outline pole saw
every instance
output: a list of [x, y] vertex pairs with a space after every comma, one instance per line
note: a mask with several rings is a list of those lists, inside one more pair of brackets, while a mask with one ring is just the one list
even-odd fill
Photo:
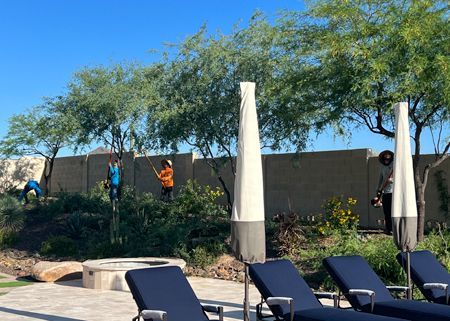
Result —
[[[160, 177], [155, 167], [150, 159], [147, 154], [145, 150], [143, 150], [144, 154], [146, 158], [153, 170], [157, 178], [159, 179]], [[163, 184], [163, 182], [160, 183]]]

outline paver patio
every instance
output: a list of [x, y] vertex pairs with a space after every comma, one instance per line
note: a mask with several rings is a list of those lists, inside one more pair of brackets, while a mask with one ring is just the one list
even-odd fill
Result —
[[[60, 321], [118, 321], [131, 320], [137, 313], [137, 308], [130, 292], [85, 289], [81, 285], [81, 279], [76, 281], [53, 283], [36, 283], [32, 285], [14, 289], [0, 297], [0, 320], [5, 321], [33, 320]], [[223, 280], [192, 277], [188, 279], [198, 297], [204, 303], [216, 304], [224, 306], [224, 316], [226, 321], [242, 320], [243, 284]], [[250, 285], [251, 319], [255, 321], [254, 306], [260, 301], [260, 295], [253, 285]]]
[[[104, 320], [117, 321], [130, 320], [137, 312], [137, 307], [130, 293], [119, 291], [107, 291], [86, 289], [81, 286], [81, 280], [67, 282], [51, 283], [36, 283], [30, 286], [13, 289], [8, 293], [0, 297], [0, 321], [27, 320], [68, 321], [96, 321]], [[225, 318], [229, 321], [242, 318], [242, 308], [243, 285], [238, 283], [220, 280], [199, 278], [188, 278], [199, 298], [204, 302], [223, 305], [225, 312]], [[260, 297], [257, 292], [252, 286], [250, 294], [252, 302], [257, 303]]]

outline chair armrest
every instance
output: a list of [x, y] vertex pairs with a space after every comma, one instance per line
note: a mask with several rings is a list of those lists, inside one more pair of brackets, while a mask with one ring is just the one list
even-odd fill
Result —
[[202, 305], [202, 309], [206, 312], [216, 313], [219, 317], [219, 320], [222, 321], [223, 321], [223, 306], [207, 304], [200, 304]]
[[329, 299], [333, 299], [333, 304], [336, 309], [338, 306], [338, 296], [336, 293], [330, 292], [314, 292], [314, 295], [319, 299], [324, 298]]
[[374, 296], [375, 294], [375, 292], [371, 290], [363, 289], [350, 289], [348, 293], [350, 295], [357, 295]]
[[348, 293], [350, 295], [363, 295], [368, 296], [370, 297], [371, 305], [371, 313], [372, 313], [374, 309], [375, 299], [375, 292], [371, 290], [363, 289], [350, 289]]
[[290, 321], [293, 321], [294, 317], [294, 302], [293, 298], [287, 297], [268, 297], [266, 300], [266, 304], [269, 306], [276, 305], [289, 304], [290, 308]]
[[423, 288], [426, 289], [436, 289], [447, 290], [448, 288], [448, 284], [442, 283], [425, 283], [424, 285], [423, 283]]
[[293, 299], [289, 297], [268, 297], [266, 300], [267, 305], [269, 306], [274, 305], [291, 304], [293, 301]]
[[446, 304], [448, 305], [449, 301], [449, 285], [444, 283], [425, 283], [423, 286], [424, 289], [440, 289], [445, 291]]
[[396, 292], [404, 292], [408, 291], [409, 288], [405, 286], [386, 286], [386, 287], [389, 291]]
[[157, 321], [166, 321], [167, 319], [167, 313], [166, 311], [156, 310], [142, 310], [139, 315], [145, 320], [151, 319]]

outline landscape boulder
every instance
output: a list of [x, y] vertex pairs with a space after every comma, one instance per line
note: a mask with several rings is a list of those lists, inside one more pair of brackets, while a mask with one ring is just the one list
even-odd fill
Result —
[[31, 276], [37, 280], [47, 282], [64, 281], [76, 279], [80, 279], [82, 276], [82, 272], [83, 270], [81, 262], [73, 261], [54, 262], [48, 261], [40, 261], [33, 266], [31, 270]]

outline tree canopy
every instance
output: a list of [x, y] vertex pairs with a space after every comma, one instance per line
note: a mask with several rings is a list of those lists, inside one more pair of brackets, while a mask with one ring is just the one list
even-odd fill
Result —
[[[425, 209], [424, 195], [429, 169], [438, 165], [447, 158], [450, 145], [449, 137], [442, 136], [443, 129], [448, 128], [450, 107], [450, 71], [449, 40], [450, 28], [448, 21], [448, 2], [423, 0], [416, 1], [331, 0], [327, 1], [315, 1], [309, 11], [301, 14], [295, 13], [286, 16], [280, 24], [280, 30], [286, 30], [286, 44], [292, 48], [297, 44], [304, 44], [303, 48], [292, 51], [312, 70], [315, 81], [304, 84], [303, 90], [313, 90], [320, 82], [319, 88], [321, 92], [312, 103], [326, 111], [325, 123], [334, 126], [338, 134], [350, 137], [353, 127], [365, 127], [370, 131], [390, 138], [394, 138], [394, 103], [404, 101], [409, 102], [409, 115], [412, 125], [412, 137], [415, 145], [414, 156], [415, 181], [419, 199], [419, 240], [423, 235]], [[428, 128], [433, 132], [436, 155], [435, 161], [427, 165], [426, 170], [421, 174], [418, 167], [420, 157], [422, 132]]]
[[221, 177], [224, 163], [228, 161], [229, 167], [234, 176], [235, 170], [234, 157], [236, 150], [238, 130], [240, 97], [239, 82], [251, 81], [256, 83], [256, 97], [260, 131], [261, 147], [270, 150], [290, 149], [301, 150], [306, 146], [310, 132], [314, 127], [317, 109], [306, 110], [301, 102], [308, 95], [295, 93], [287, 75], [293, 74], [293, 70], [301, 70], [303, 67], [293, 65], [289, 53], [278, 43], [284, 40], [262, 14], [256, 13], [246, 28], [235, 28], [229, 36], [218, 33], [209, 36], [205, 26], [196, 34], [188, 38], [176, 47], [176, 53], [174, 57], [162, 64], [162, 74], [158, 88], [159, 96], [158, 103], [149, 110], [147, 120], [147, 140], [150, 147], [165, 150], [176, 151], [181, 144], [186, 144], [205, 158], [220, 180], [231, 205], [231, 199], [224, 181]]
[[130, 64], [117, 64], [110, 67], [100, 67], [86, 68], [76, 73], [69, 85], [68, 99], [71, 103], [66, 111], [75, 116], [78, 122], [78, 130], [76, 134], [77, 143], [81, 146], [90, 144], [95, 141], [103, 143], [113, 149], [120, 160], [126, 150], [132, 150], [134, 129], [139, 126], [145, 107], [145, 98], [149, 91], [142, 90], [146, 85], [141, 68]]
[[16, 156], [35, 155], [44, 157], [46, 161], [46, 166], [44, 170], [45, 188], [48, 193], [48, 183], [52, 173], [54, 161], [59, 151], [64, 147], [70, 147], [73, 143], [73, 135], [76, 127], [74, 119], [68, 115], [57, 111], [67, 104], [67, 100], [63, 97], [47, 98], [41, 105], [33, 108], [22, 114], [15, 115], [9, 119], [9, 124], [8, 131], [4, 139], [0, 143], [0, 153], [7, 157]]

